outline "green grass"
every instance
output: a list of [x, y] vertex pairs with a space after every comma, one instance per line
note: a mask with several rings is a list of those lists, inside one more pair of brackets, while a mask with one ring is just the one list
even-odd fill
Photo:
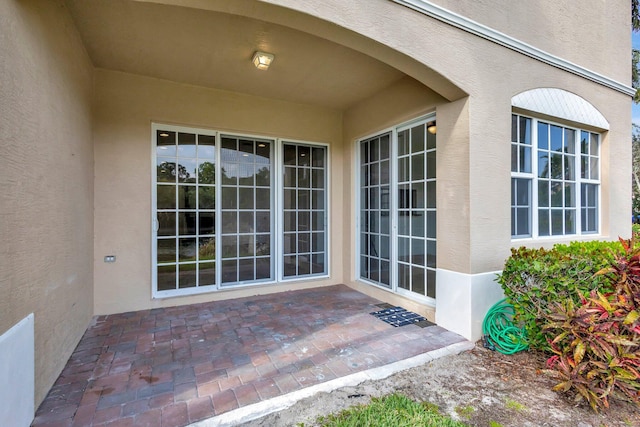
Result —
[[505, 403], [505, 406], [509, 409], [511, 409], [520, 412], [527, 410], [526, 406], [516, 401], [511, 399], [507, 399]]
[[373, 398], [369, 404], [350, 408], [334, 414], [318, 418], [317, 422], [320, 427], [411, 427], [415, 426], [434, 427], [466, 427], [466, 424], [454, 420], [447, 416], [438, 413], [436, 406], [427, 402], [423, 403], [417, 403], [402, 395], [392, 394], [381, 398]]
[[474, 408], [470, 406], [466, 406], [462, 407], [459, 406], [455, 408], [455, 412], [461, 417], [463, 418], [470, 419], [474, 411]]

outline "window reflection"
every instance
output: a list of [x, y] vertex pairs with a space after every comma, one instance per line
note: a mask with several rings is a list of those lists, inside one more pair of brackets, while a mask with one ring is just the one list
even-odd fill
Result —
[[[274, 217], [271, 212], [278, 193], [272, 192], [273, 180], [274, 140], [245, 137], [204, 135], [196, 132], [159, 130], [156, 134], [155, 211], [157, 220], [156, 245], [157, 291], [216, 285], [216, 270], [223, 286], [231, 286], [245, 282], [274, 279], [273, 236]], [[284, 216], [292, 229], [285, 238], [290, 256], [285, 262], [285, 277], [326, 273], [326, 236], [324, 220], [326, 203], [326, 148], [289, 142], [282, 144], [284, 151], [283, 161], [290, 169], [284, 191]]]
[[270, 252], [272, 223], [269, 211], [271, 207], [271, 152], [274, 141], [225, 136], [222, 139], [221, 163], [220, 168], [222, 187], [222, 226], [223, 256], [227, 258], [236, 258], [235, 262], [222, 262], [222, 285], [228, 286], [241, 282], [274, 278], [269, 260], [269, 268], [265, 268], [265, 260], [258, 262], [257, 257]]
[[[324, 226], [318, 218], [324, 214], [326, 192], [324, 190], [326, 186], [324, 168], [326, 161], [326, 149], [322, 147], [313, 147], [305, 145], [286, 142], [283, 146], [283, 197], [283, 219], [285, 252], [292, 255], [284, 257], [283, 266], [284, 277], [298, 277], [308, 275], [326, 273], [326, 266], [324, 262], [325, 239]], [[319, 233], [309, 233], [313, 230]]]
[[195, 133], [158, 130], [156, 136], [156, 201], [157, 234], [156, 257], [157, 267], [156, 274], [158, 291], [215, 285], [215, 240], [215, 181], [216, 165], [215, 158], [216, 138], [212, 135], [199, 135]]

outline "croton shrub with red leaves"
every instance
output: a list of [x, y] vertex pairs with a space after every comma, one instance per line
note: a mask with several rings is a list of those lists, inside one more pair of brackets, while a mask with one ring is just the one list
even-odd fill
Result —
[[547, 369], [561, 381], [554, 387], [555, 391], [574, 393], [577, 400], [585, 399], [596, 412], [609, 407], [609, 398], [625, 400], [640, 405], [640, 246], [635, 241], [619, 239], [625, 251], [617, 255], [609, 267], [603, 269], [596, 274], [606, 277], [612, 286], [613, 292], [603, 293], [593, 290], [589, 296], [581, 296], [579, 305], [570, 299], [555, 303], [555, 308], [544, 315], [543, 333], [554, 338], [548, 340], [554, 354], [547, 362]]

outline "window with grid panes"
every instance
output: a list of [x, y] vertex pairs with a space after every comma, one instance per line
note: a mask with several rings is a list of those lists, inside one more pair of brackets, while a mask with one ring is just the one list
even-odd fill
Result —
[[325, 172], [326, 156], [326, 148], [283, 142], [283, 277], [287, 278], [326, 274], [327, 270], [326, 255], [327, 235], [325, 229], [326, 189], [326, 176]]
[[429, 131], [429, 123], [435, 123], [435, 117], [431, 116], [396, 128], [391, 131], [358, 141], [359, 157], [359, 277], [367, 282], [393, 290], [401, 294], [428, 300], [436, 299], [436, 134]]
[[[233, 135], [210, 131], [154, 124], [154, 156], [156, 165], [153, 175], [154, 190], [153, 271], [154, 293], [160, 297], [203, 292], [229, 287], [328, 274], [327, 226], [326, 221], [327, 199], [327, 146]], [[276, 189], [275, 170], [281, 174], [280, 187]], [[276, 150], [281, 150], [282, 156], [275, 156]], [[276, 216], [276, 207], [282, 208]], [[282, 218], [277, 225], [276, 217]]]
[[600, 135], [584, 130], [570, 127], [540, 119], [512, 114], [511, 159], [511, 234], [513, 238], [556, 236], [597, 233], [599, 221], [599, 165]]

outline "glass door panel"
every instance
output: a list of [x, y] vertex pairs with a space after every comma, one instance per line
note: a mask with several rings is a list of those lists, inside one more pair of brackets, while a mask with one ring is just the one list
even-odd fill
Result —
[[183, 132], [166, 129], [158, 129], [155, 134], [156, 147], [155, 194], [155, 209], [157, 226], [155, 232], [155, 263], [156, 290], [160, 292], [191, 288], [215, 286], [215, 190], [215, 136], [190, 132]]
[[274, 272], [271, 258], [273, 242], [271, 236], [273, 220], [271, 216], [272, 202], [272, 160], [273, 141], [230, 136], [221, 136], [221, 143], [221, 250], [221, 286], [225, 287], [252, 282], [269, 281], [274, 279]]
[[327, 261], [326, 252], [327, 232], [325, 223], [327, 190], [326, 175], [326, 159], [327, 151], [325, 147], [312, 147], [295, 143], [285, 142], [283, 146], [284, 167], [283, 172], [283, 213], [282, 217], [283, 243], [283, 254], [282, 274], [285, 279], [327, 274]]
[[398, 132], [398, 154], [397, 158], [398, 170], [397, 182], [398, 190], [397, 228], [398, 262], [397, 280], [399, 288], [426, 297], [435, 298], [436, 241], [435, 178], [435, 135], [427, 131], [425, 122]]
[[[280, 277], [285, 279], [328, 274], [328, 225], [326, 220], [328, 201], [328, 151], [326, 146], [289, 142], [282, 142], [283, 155], [276, 166], [275, 140], [219, 134], [203, 130], [188, 129], [167, 125], [153, 125], [155, 168], [153, 175], [154, 225], [152, 240], [154, 293], [161, 297], [200, 292], [198, 288], [209, 287], [209, 289], [275, 281], [278, 262], [282, 270]], [[281, 219], [283, 241], [280, 247], [275, 229], [275, 204], [283, 207]], [[276, 169], [283, 179], [279, 192], [275, 190], [274, 176]]]
[[360, 142], [360, 168], [361, 172], [360, 187], [360, 278], [385, 287], [391, 288], [390, 273], [391, 236], [390, 217], [391, 210], [390, 201], [390, 142], [391, 134], [387, 133]]

